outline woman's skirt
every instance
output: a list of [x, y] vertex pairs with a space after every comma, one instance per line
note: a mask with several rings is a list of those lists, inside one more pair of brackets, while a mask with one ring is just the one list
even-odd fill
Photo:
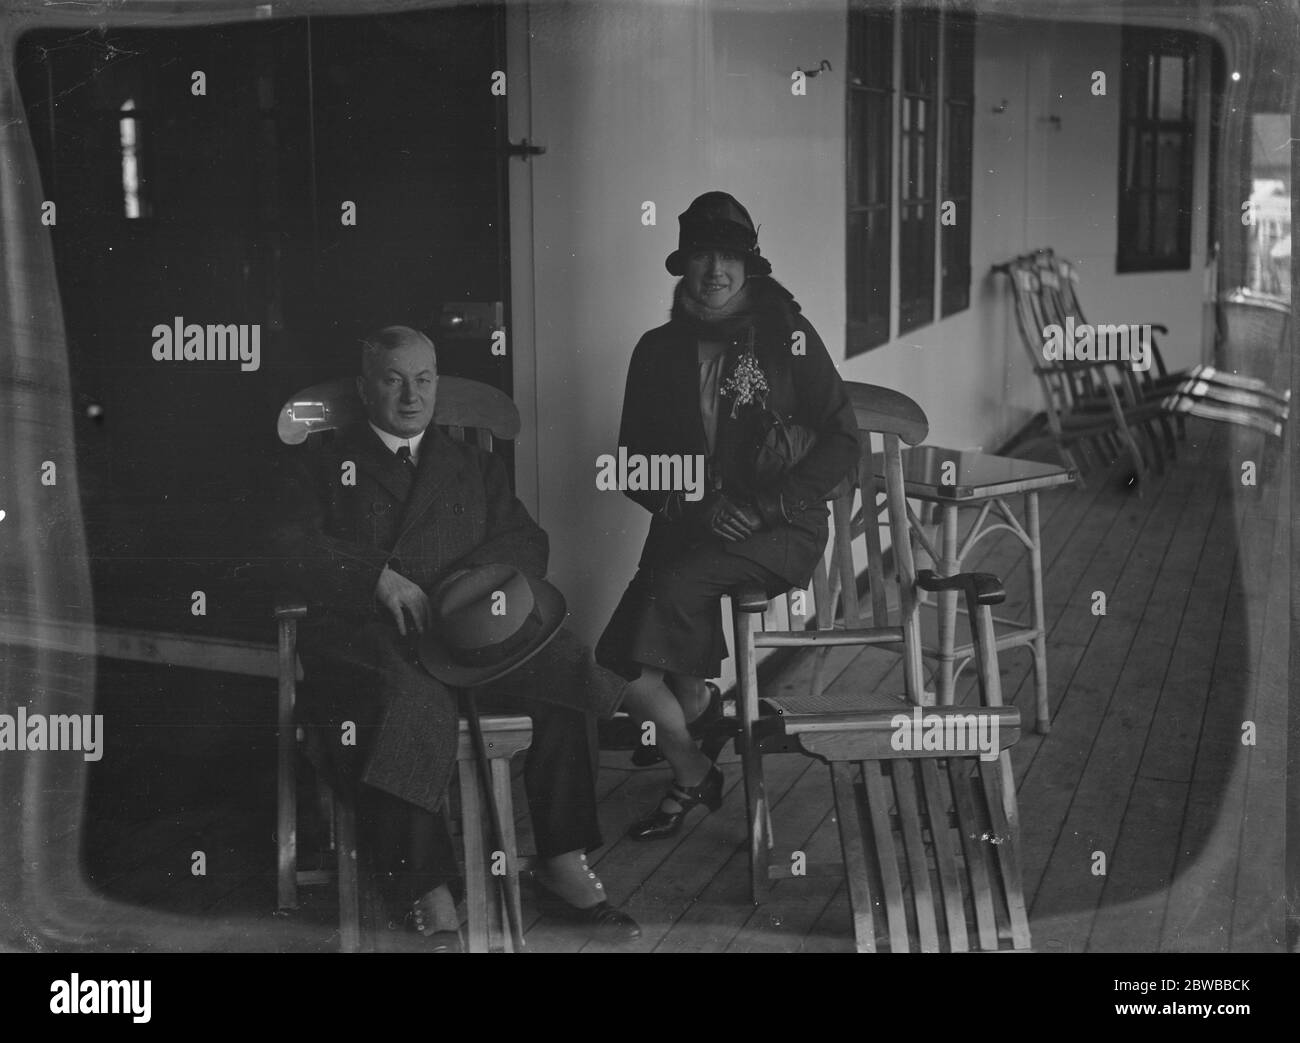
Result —
[[658, 564], [641, 567], [632, 579], [595, 649], [596, 662], [629, 679], [637, 677], [644, 665], [681, 675], [699, 678], [716, 678], [728, 653], [719, 606], [721, 597], [744, 587], [761, 587], [770, 598], [787, 590], [791, 584], [761, 564], [726, 550], [721, 541], [711, 540]]

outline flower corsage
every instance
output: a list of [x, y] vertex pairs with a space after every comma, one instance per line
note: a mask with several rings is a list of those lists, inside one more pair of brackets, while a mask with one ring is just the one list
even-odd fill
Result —
[[719, 389], [720, 396], [733, 398], [730, 418], [735, 419], [741, 406], [755, 404], [765, 408], [767, 395], [770, 389], [765, 374], [754, 353], [754, 332], [752, 328], [748, 332], [748, 339], [745, 351], [737, 359], [730, 373], [723, 381]]

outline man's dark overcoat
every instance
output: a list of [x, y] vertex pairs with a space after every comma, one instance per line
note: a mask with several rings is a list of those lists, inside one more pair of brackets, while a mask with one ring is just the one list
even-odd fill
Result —
[[[437, 809], [456, 757], [458, 717], [455, 693], [419, 668], [389, 615], [374, 601], [377, 580], [385, 564], [429, 591], [453, 571], [482, 564], [507, 563], [534, 577], [545, 577], [549, 539], [511, 490], [501, 458], [456, 441], [431, 426], [421, 444], [414, 477], [364, 421], [342, 431], [317, 435], [285, 453], [277, 466], [270, 534], [286, 582], [306, 600], [308, 611], [300, 626], [299, 649], [304, 668], [303, 716], [322, 727], [326, 764], [350, 781], [359, 780], [431, 810]], [[591, 654], [564, 629], [545, 651], [501, 683], [476, 690], [490, 703], [494, 689], [509, 688], [576, 709], [603, 712], [602, 701], [615, 701], [623, 683], [612, 675], [593, 693]], [[356, 748], [339, 746], [343, 721], [356, 722], [361, 740]]]

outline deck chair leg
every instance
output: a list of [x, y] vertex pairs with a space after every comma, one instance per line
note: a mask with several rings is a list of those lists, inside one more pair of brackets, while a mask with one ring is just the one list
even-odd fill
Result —
[[509, 924], [522, 925], [521, 893], [511, 785], [510, 760], [502, 758], [492, 760], [491, 771], [494, 798], [501, 815], [502, 841], [505, 845], [506, 865], [505, 887], [500, 889], [498, 903], [509, 902], [510, 909], [501, 908], [497, 919], [502, 929], [501, 938], [502, 952], [516, 952], [515, 939]]
[[876, 953], [872, 897], [869, 879], [868, 855], [860, 826], [865, 816], [856, 791], [851, 763], [833, 762], [830, 767], [837, 821], [849, 893], [856, 951], [860, 953]]
[[770, 886], [770, 859], [774, 841], [771, 820], [771, 812], [767, 795], [761, 754], [750, 737], [741, 735], [742, 763], [746, 796], [752, 902], [756, 905], [761, 903]]
[[1081, 466], [1079, 459], [1072, 450], [1062, 443], [1058, 442], [1058, 451], [1064, 465], [1076, 473], [1079, 488], [1086, 489], [1085, 467]]
[[340, 951], [348, 953], [358, 952], [360, 948], [360, 907], [357, 850], [356, 808], [348, 801], [336, 796], [334, 805], [336, 834], [340, 933]]
[[772, 831], [763, 775], [762, 758], [755, 741], [753, 729], [757, 716], [758, 679], [753, 642], [753, 613], [736, 610], [733, 615], [739, 696], [740, 731], [737, 737], [744, 779], [750, 863], [751, 900], [757, 905], [766, 893], [769, 882], [769, 856], [772, 843]]
[[986, 800], [993, 832], [998, 836], [999, 840], [994, 849], [999, 866], [1003, 893], [1005, 899], [1011, 937], [1015, 949], [1028, 949], [1031, 944], [1019, 859], [1019, 825], [1013, 797], [1010, 816], [1005, 813], [1005, 804], [1000, 806], [998, 798], [1014, 787], [1009, 760], [1001, 760], [995, 765], [980, 761], [976, 768]]
[[[751, 772], [747, 770], [746, 780], [750, 809], [748, 822], [751, 902], [756, 905], [760, 904], [768, 891], [769, 883], [770, 851], [769, 828], [767, 824], [768, 811], [765, 792], [761, 778], [751, 778]], [[754, 773], [761, 773], [761, 765], [756, 768]]]
[[297, 802], [296, 758], [298, 754], [294, 720], [296, 658], [295, 654], [296, 620], [282, 619], [278, 622], [279, 677], [277, 733], [277, 903], [280, 910], [297, 909]]
[[462, 833], [465, 867], [465, 896], [467, 911], [467, 950], [471, 953], [485, 953], [490, 951], [490, 923], [492, 912], [489, 904], [492, 900], [487, 880], [487, 854], [483, 836], [481, 796], [472, 761], [461, 761], [458, 766], [460, 787]]
[[1027, 530], [1031, 539], [1029, 567], [1030, 571], [1032, 619], [1037, 635], [1031, 647], [1035, 691], [1036, 731], [1044, 736], [1050, 732], [1051, 718], [1048, 692], [1047, 671], [1046, 636], [1039, 503], [1037, 491], [1025, 494], [1025, 507]]

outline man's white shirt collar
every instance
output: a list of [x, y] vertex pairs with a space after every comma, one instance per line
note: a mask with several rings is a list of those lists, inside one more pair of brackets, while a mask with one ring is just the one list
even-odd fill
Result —
[[407, 438], [394, 435], [379, 428], [370, 421], [371, 428], [383, 442], [390, 452], [396, 454], [398, 448], [404, 445], [409, 446], [413, 463], [419, 464], [419, 447], [426, 432]]

